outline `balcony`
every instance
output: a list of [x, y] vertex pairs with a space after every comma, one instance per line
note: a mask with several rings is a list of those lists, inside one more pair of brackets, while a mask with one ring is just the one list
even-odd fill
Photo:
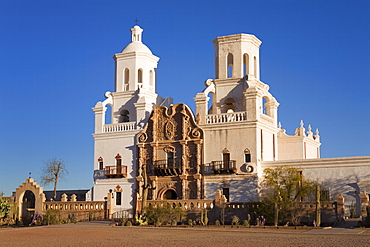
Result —
[[154, 162], [154, 172], [156, 176], [173, 176], [180, 175], [182, 172], [181, 168], [182, 162], [182, 160], [180, 159], [170, 159], [166, 160], [158, 160]]
[[118, 178], [127, 177], [127, 166], [106, 166], [105, 169], [105, 176], [109, 178]]
[[211, 162], [212, 166], [212, 172], [215, 174], [229, 174], [236, 173], [237, 169], [236, 168], [236, 161], [234, 160], [231, 160], [227, 161], [213, 161]]

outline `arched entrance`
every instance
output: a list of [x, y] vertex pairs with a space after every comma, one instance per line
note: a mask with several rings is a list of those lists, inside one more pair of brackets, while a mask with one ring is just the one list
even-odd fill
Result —
[[31, 217], [36, 213], [42, 213], [43, 209], [43, 203], [45, 200], [45, 196], [43, 193], [43, 188], [38, 185], [32, 178], [29, 178], [16, 189], [15, 197], [15, 201], [19, 209], [19, 213], [17, 219], [19, 220], [23, 220], [23, 223], [26, 224], [31, 221]]
[[35, 212], [35, 204], [36, 200], [35, 195], [32, 191], [28, 190], [26, 190], [23, 197], [22, 202], [22, 218], [23, 224], [30, 224], [32, 220], [32, 218]]
[[164, 192], [163, 196], [163, 200], [172, 200], [177, 199], [178, 196], [177, 195], [176, 191], [172, 189], [168, 189], [168, 190]]

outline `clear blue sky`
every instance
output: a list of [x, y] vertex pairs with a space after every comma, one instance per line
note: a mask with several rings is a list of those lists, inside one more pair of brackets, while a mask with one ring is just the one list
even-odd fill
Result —
[[91, 109], [97, 101], [104, 99], [104, 92], [114, 88], [114, 54], [119, 52], [130, 42], [131, 36], [129, 29], [135, 25], [134, 20], [138, 17], [140, 26], [144, 29], [143, 41], [160, 59], [158, 68], [157, 93], [164, 97], [171, 96], [178, 102], [184, 102], [194, 109], [193, 97], [204, 88], [203, 83], [206, 79], [214, 77], [214, 58], [212, 41], [215, 37], [238, 33], [254, 34], [263, 42], [261, 48], [261, 80], [270, 85], [270, 90], [280, 103], [279, 119], [289, 135], [293, 134], [301, 119], [314, 128], [319, 128], [322, 142], [322, 157], [358, 156], [370, 155], [370, 1], [361, 0], [335, 1], [309, 0], [279, 0], [203, 1], [199, 0], [173, 1], [90, 0], [36, 1], [0, 0], [0, 187], [8, 195], [27, 178], [30, 171], [37, 181], [44, 161], [57, 156], [65, 161], [70, 173], [68, 180], [60, 182], [59, 189], [73, 189], [88, 188], [92, 187], [94, 114]]

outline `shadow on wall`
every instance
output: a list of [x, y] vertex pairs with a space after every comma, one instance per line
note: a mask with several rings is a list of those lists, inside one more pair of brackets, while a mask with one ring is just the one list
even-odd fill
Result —
[[[205, 183], [205, 187], [207, 199], [215, 199], [215, 195], [217, 190], [221, 190], [225, 196], [230, 200], [227, 201], [234, 202], [254, 202], [258, 201], [258, 180], [257, 176], [246, 176], [242, 179], [235, 180], [231, 179], [225, 179], [221, 181], [215, 182], [207, 182], [207, 178]], [[225, 195], [228, 191], [229, 196]]]

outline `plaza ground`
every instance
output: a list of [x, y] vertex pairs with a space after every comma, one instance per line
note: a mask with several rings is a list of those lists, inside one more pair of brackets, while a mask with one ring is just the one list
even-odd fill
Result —
[[222, 227], [211, 226], [209, 227], [189, 227], [185, 228], [179, 227], [128, 227], [110, 226], [109, 221], [98, 221], [94, 222], [84, 222], [73, 224], [56, 225], [35, 227], [0, 228], [0, 246], [214, 246], [330, 246], [370, 246], [370, 229], [360, 228], [351, 229], [343, 227], [339, 228], [319, 229], [306, 229], [302, 228], [298, 229], [280, 227], [280, 229], [268, 228], [231, 228], [230, 226]]

